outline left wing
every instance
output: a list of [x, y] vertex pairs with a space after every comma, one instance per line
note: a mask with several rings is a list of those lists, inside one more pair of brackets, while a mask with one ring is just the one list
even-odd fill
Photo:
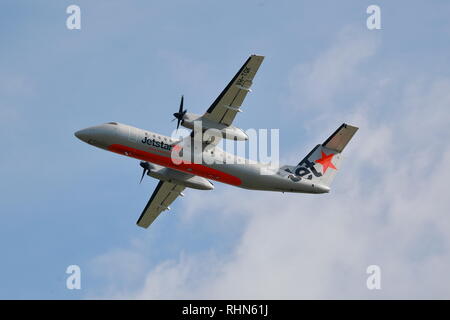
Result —
[[228, 126], [231, 125], [237, 113], [241, 111], [240, 108], [252, 84], [253, 79], [261, 64], [265, 56], [251, 55], [226, 87], [216, 99], [203, 116], [203, 118], [221, 124]]
[[184, 186], [170, 182], [160, 181], [157, 186], [137, 222], [137, 225], [144, 228], [148, 228], [153, 221], [158, 217], [161, 212], [169, 209], [169, 205], [178, 197], [185, 188]]

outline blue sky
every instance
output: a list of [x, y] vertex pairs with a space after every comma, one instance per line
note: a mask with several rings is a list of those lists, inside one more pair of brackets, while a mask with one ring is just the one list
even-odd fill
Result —
[[[450, 102], [449, 3], [445, 1], [223, 1], [4, 1], [0, 6], [0, 112], [1, 152], [0, 298], [198, 298], [411, 298], [450, 297], [447, 275], [449, 256], [449, 201], [444, 192], [449, 177], [444, 162], [450, 158], [448, 106]], [[137, 161], [89, 147], [73, 136], [75, 130], [99, 123], [117, 121], [169, 135], [173, 131], [172, 113], [176, 111], [182, 93], [189, 111], [203, 114], [251, 52], [266, 56], [236, 124], [242, 128], [279, 128], [281, 163], [294, 163], [344, 121], [362, 128], [346, 152], [348, 158], [330, 193], [324, 196], [267, 194], [218, 185], [213, 192], [189, 190], [147, 231], [134, 224], [157, 182], [149, 178], [139, 185], [140, 168]], [[378, 263], [383, 271], [383, 290], [376, 292], [365, 290], [366, 266]], [[382, 29], [371, 31], [366, 28], [366, 7], [372, 3], [381, 6]], [[82, 290], [67, 290], [65, 269], [75, 263], [82, 269]], [[66, 29], [66, 9], [71, 3], [81, 6], [82, 30]]]

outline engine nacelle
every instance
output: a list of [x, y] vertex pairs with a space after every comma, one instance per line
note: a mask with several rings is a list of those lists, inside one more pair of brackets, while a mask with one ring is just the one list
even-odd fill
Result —
[[146, 174], [152, 177], [164, 181], [171, 182], [185, 186], [190, 188], [202, 190], [210, 190], [214, 189], [213, 184], [208, 180], [202, 177], [189, 174], [185, 173], [175, 170], [169, 168], [161, 167], [158, 169], [153, 165], [154, 169], [150, 169]]
[[240, 141], [244, 141], [248, 140], [248, 136], [243, 130], [232, 125], [228, 126], [221, 124], [205, 119], [201, 116], [190, 113], [186, 113], [181, 124], [183, 126], [189, 129], [194, 130], [196, 120], [201, 123], [202, 131], [204, 132], [209, 129], [216, 129], [220, 131], [224, 139], [236, 140]]

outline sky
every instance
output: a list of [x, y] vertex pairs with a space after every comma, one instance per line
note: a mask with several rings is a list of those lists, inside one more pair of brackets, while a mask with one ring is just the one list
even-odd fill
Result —
[[[424, 1], [347, 0], [343, 1], [194, 1], [82, 0], [60, 1], [2, 0], [0, 6], [0, 218], [0, 299], [418, 299], [450, 299], [450, 200], [448, 192], [450, 153], [450, 41], [450, 2], [442, 0]], [[280, 163], [294, 164], [344, 122], [360, 128], [344, 152], [345, 160], [328, 195], [283, 194], [251, 191], [215, 183], [215, 191], [185, 190], [186, 196], [178, 200], [147, 230], [134, 225], [158, 181], [148, 178], [139, 186], [140, 162], [94, 148], [73, 137], [76, 130], [112, 120], [168, 135], [175, 129], [172, 117], [183, 93], [187, 110], [202, 115], [252, 52], [266, 56], [243, 107], [234, 124], [243, 129], [280, 129]], [[81, 30], [66, 29], [67, 7], [74, 4], [81, 8]], [[381, 8], [381, 30], [368, 30], [366, 7], [374, 4]], [[81, 270], [81, 290], [68, 290], [66, 268], [77, 264]], [[366, 285], [369, 265], [378, 265], [381, 271], [381, 290], [369, 290]]]

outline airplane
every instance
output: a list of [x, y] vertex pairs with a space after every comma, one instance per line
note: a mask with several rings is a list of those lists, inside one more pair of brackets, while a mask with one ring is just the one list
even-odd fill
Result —
[[[140, 160], [140, 165], [143, 169], [141, 181], [145, 175], [158, 179], [158, 184], [137, 221], [138, 226], [148, 228], [163, 211], [168, 210], [178, 196], [184, 196], [183, 191], [187, 188], [211, 191], [214, 187], [210, 180], [219, 182], [246, 189], [284, 192], [320, 194], [329, 192], [331, 183], [342, 162], [342, 151], [359, 128], [344, 123], [321, 144], [316, 145], [297, 165], [281, 165], [271, 174], [261, 174], [261, 170], [268, 166], [268, 164], [247, 160], [241, 161], [221, 161], [225, 159], [236, 160], [236, 156], [225, 152], [215, 145], [220, 138], [244, 141], [249, 139], [242, 129], [232, 125], [237, 114], [242, 111], [241, 106], [251, 87], [255, 76], [264, 58], [260, 55], [251, 55], [216, 99], [203, 115], [189, 113], [184, 107], [184, 97], [182, 96], [178, 112], [173, 114], [177, 123], [177, 131], [180, 125], [193, 130], [190, 135], [181, 139], [176, 139], [146, 130], [116, 122], [111, 122], [86, 128], [75, 132], [75, 136], [84, 142], [99, 148], [122, 155]], [[202, 132], [212, 129], [220, 136], [202, 143], [200, 149], [187, 149], [187, 143], [192, 142], [194, 138], [195, 123], [200, 123]], [[173, 156], [176, 150], [180, 154], [186, 149], [190, 160], [195, 153], [200, 154], [204, 157], [202, 161], [175, 161]]]

